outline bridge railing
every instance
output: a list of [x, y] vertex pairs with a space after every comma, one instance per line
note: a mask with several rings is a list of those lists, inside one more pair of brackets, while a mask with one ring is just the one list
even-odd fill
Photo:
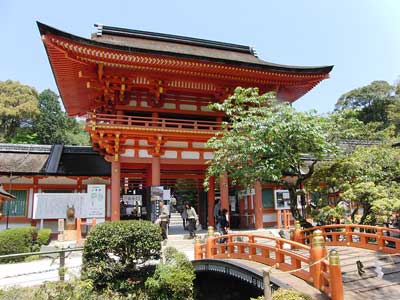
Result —
[[195, 259], [241, 259], [255, 261], [267, 265], [272, 266], [284, 272], [289, 272], [311, 284], [325, 293], [331, 296], [333, 300], [343, 300], [343, 290], [339, 260], [338, 255], [334, 253], [332, 257], [337, 257], [337, 263], [332, 264], [327, 259], [327, 251], [324, 245], [322, 236], [316, 232], [313, 239], [312, 246], [303, 244], [295, 241], [269, 236], [253, 234], [232, 234], [214, 237], [212, 230], [204, 243], [196, 242], [195, 247]]
[[296, 236], [295, 241], [306, 244], [310, 244], [312, 240], [314, 231], [318, 229], [322, 231], [322, 235], [325, 239], [326, 245], [339, 246], [349, 246], [378, 251], [389, 254], [400, 252], [400, 230], [391, 228], [372, 226], [368, 225], [348, 224], [335, 224], [331, 225], [328, 225], [310, 228], [301, 230]]

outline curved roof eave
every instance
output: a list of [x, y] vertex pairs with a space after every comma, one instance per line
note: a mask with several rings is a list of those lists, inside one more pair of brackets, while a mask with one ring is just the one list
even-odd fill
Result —
[[145, 53], [149, 54], [190, 59], [205, 61], [207, 62], [222, 63], [230, 65], [255, 68], [270, 71], [297, 73], [316, 73], [328, 75], [333, 68], [333, 65], [325, 66], [317, 66], [313, 67], [307, 66], [295, 66], [276, 64], [264, 61], [259, 59], [260, 63], [256, 63], [232, 60], [186, 54], [173, 52], [152, 50], [127, 46], [105, 43], [77, 36], [57, 29], [37, 21], [37, 24], [41, 35], [44, 35], [48, 33], [60, 36], [85, 45], [98, 47], [108, 49], [139, 53]]

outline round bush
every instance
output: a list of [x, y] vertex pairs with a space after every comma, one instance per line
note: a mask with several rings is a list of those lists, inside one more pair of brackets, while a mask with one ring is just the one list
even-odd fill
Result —
[[145, 283], [146, 290], [149, 294], [149, 298], [152, 300], [165, 299], [184, 299], [189, 300], [193, 299], [193, 281], [195, 277], [194, 269], [192, 264], [183, 253], [178, 252], [175, 248], [169, 247], [165, 249], [165, 262], [158, 265], [153, 276], [148, 278]]
[[161, 248], [161, 230], [159, 226], [148, 221], [136, 220], [130, 221], [108, 222], [95, 226], [91, 231], [84, 245], [83, 260], [82, 277], [92, 280], [94, 285], [98, 290], [107, 287], [116, 290], [125, 285], [127, 281], [132, 282], [140, 281], [140, 270], [144, 263], [153, 259], [159, 259]]
[[[35, 227], [22, 227], [18, 228], [14, 228], [6, 230], [0, 231], [0, 255], [14, 254], [21, 253], [31, 252], [36, 244], [37, 236], [37, 232]], [[0, 262], [15, 261], [22, 260], [25, 258], [20, 258], [18, 259], [4, 259], [0, 260]]]

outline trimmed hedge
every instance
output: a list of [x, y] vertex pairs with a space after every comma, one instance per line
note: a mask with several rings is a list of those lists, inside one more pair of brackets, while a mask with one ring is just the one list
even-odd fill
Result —
[[[35, 249], [35, 247], [37, 240], [37, 231], [35, 227], [21, 227], [19, 228], [14, 228], [6, 230], [0, 231], [0, 255], [14, 254], [21, 253], [30, 252]], [[18, 259], [4, 259], [0, 260], [0, 262], [15, 261], [19, 261], [25, 258], [20, 258]]]
[[147, 221], [139, 220], [133, 220], [131, 221], [107, 222], [96, 226], [91, 230], [84, 246], [83, 257], [82, 278], [92, 280], [95, 288], [99, 290], [106, 288], [113, 290], [125, 292], [135, 288], [134, 285], [138, 285], [143, 284], [143, 280], [150, 275], [151, 270], [143, 267], [144, 263], [150, 260], [159, 259], [160, 255], [162, 238], [160, 226]]

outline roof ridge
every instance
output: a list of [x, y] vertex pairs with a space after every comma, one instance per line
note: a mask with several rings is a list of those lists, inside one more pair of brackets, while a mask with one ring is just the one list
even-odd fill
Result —
[[98, 29], [97, 36], [101, 36], [103, 34], [107, 34], [121, 36], [134, 37], [161, 41], [179, 43], [203, 47], [234, 51], [244, 53], [250, 54], [256, 56], [253, 47], [237, 44], [229, 43], [211, 40], [184, 36], [169, 34], [146, 31], [116, 27], [99, 24], [93, 24]]

